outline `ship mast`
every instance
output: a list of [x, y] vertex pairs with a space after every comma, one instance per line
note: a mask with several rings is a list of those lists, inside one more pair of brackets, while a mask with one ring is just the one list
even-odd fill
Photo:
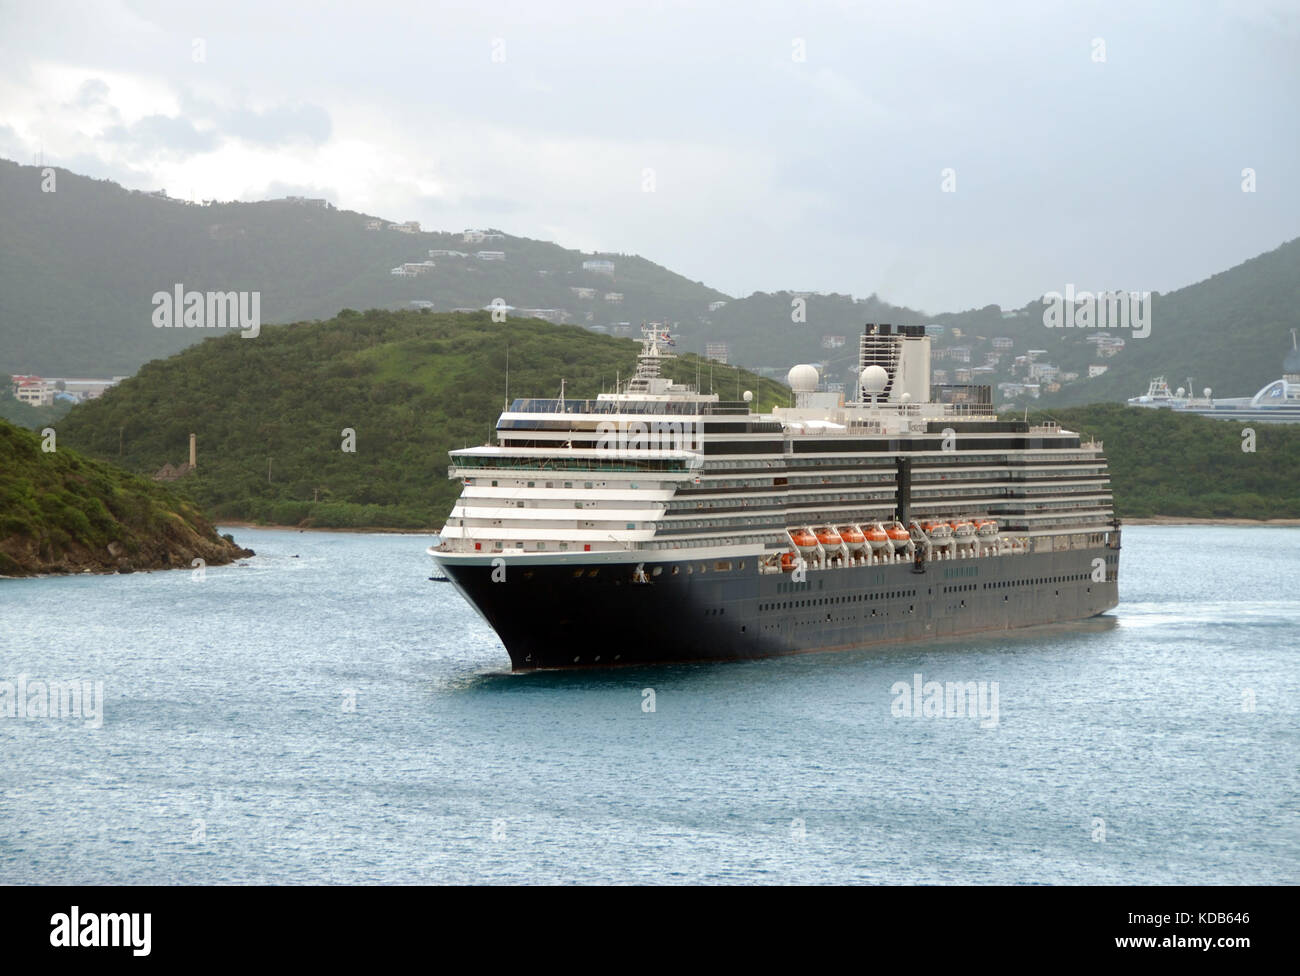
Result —
[[663, 351], [674, 344], [670, 332], [666, 327], [661, 330], [656, 325], [648, 325], [643, 322], [641, 327], [642, 337], [642, 348], [637, 358], [637, 366], [635, 376], [629, 383], [627, 392], [645, 394], [659, 393], [663, 391], [664, 383], [660, 372], [662, 361], [675, 358], [675, 353]]

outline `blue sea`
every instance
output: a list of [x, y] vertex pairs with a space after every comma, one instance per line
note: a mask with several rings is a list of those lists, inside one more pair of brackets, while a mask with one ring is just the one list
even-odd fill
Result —
[[[1134, 527], [1125, 530], [1119, 608], [1095, 621], [972, 639], [741, 663], [600, 672], [514, 674], [495, 635], [449, 585], [432, 583], [424, 536], [233, 529], [237, 541], [258, 551], [245, 565], [143, 574], [0, 581], [0, 680], [36, 695], [48, 680], [102, 683], [102, 716], [7, 714], [0, 699], [0, 883], [142, 884], [703, 883], [1063, 884], [1300, 883], [1300, 528]], [[997, 683], [997, 718], [901, 713], [899, 687], [915, 681]]]

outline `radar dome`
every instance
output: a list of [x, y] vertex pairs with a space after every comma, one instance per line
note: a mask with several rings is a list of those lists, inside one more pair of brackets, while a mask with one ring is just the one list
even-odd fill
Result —
[[1181, 386], [1177, 388], [1175, 396], [1179, 397], [1183, 397], [1186, 392], [1185, 388]]
[[805, 392], [815, 392], [819, 381], [819, 374], [817, 368], [808, 364], [800, 364], [791, 368], [787, 375], [787, 383], [795, 393]]
[[860, 376], [860, 383], [863, 393], [870, 395], [877, 395], [883, 392], [888, 382], [888, 373], [883, 367], [877, 364], [872, 364], [862, 370]]
[[1212, 394], [1212, 389], [1208, 387], [1203, 388], [1203, 397], [1206, 399], [1210, 399]]
[[752, 391], [746, 390], [743, 395], [744, 402], [748, 403], [752, 402], [754, 396]]
[[911, 401], [911, 396], [910, 392], [903, 392], [900, 397], [901, 402], [907, 403]]

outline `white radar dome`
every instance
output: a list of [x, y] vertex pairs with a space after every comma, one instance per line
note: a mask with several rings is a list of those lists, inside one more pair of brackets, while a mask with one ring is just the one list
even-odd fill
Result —
[[1182, 397], [1186, 394], [1185, 388], [1179, 386], [1176, 391], [1176, 397]]
[[1203, 389], [1203, 397], [1206, 399], [1211, 399], [1212, 389], [1208, 387]]
[[748, 403], [752, 402], [754, 396], [752, 391], [746, 390], [743, 395], [744, 402]]
[[860, 385], [863, 392], [869, 395], [877, 395], [883, 392], [888, 382], [888, 373], [883, 367], [877, 364], [872, 364], [862, 370], [860, 376]]
[[819, 374], [817, 368], [808, 364], [799, 364], [790, 369], [787, 375], [787, 383], [794, 392], [815, 392], [819, 382]]
[[911, 396], [910, 392], [903, 392], [900, 397], [901, 402], [905, 403], [909, 403], [911, 400]]

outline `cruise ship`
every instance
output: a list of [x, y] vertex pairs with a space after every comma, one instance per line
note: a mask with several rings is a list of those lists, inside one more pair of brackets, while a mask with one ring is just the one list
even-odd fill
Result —
[[860, 337], [857, 393], [823, 392], [817, 368], [804, 364], [789, 370], [793, 405], [755, 413], [752, 392], [732, 402], [662, 376], [674, 340], [658, 327], [644, 327], [635, 375], [615, 392], [581, 398], [515, 399], [498, 417], [495, 443], [452, 451], [449, 474], [463, 490], [429, 555], [500, 637], [516, 671], [746, 659], [966, 635], [1094, 617], [1116, 606], [1120, 537], [1102, 444], [1058, 426], [997, 419], [988, 386], [935, 387], [930, 383], [930, 341], [922, 327], [871, 324]]
[[1190, 413], [1211, 418], [1249, 422], [1300, 423], [1300, 345], [1297, 341], [1297, 329], [1291, 329], [1292, 346], [1283, 360], [1283, 376], [1266, 384], [1253, 397], [1213, 398], [1211, 389], [1206, 387], [1199, 398], [1192, 393], [1192, 380], [1188, 379], [1187, 386], [1171, 392], [1164, 377], [1153, 378], [1145, 395], [1128, 399], [1128, 405], [1151, 408], [1167, 408], [1180, 413]]

